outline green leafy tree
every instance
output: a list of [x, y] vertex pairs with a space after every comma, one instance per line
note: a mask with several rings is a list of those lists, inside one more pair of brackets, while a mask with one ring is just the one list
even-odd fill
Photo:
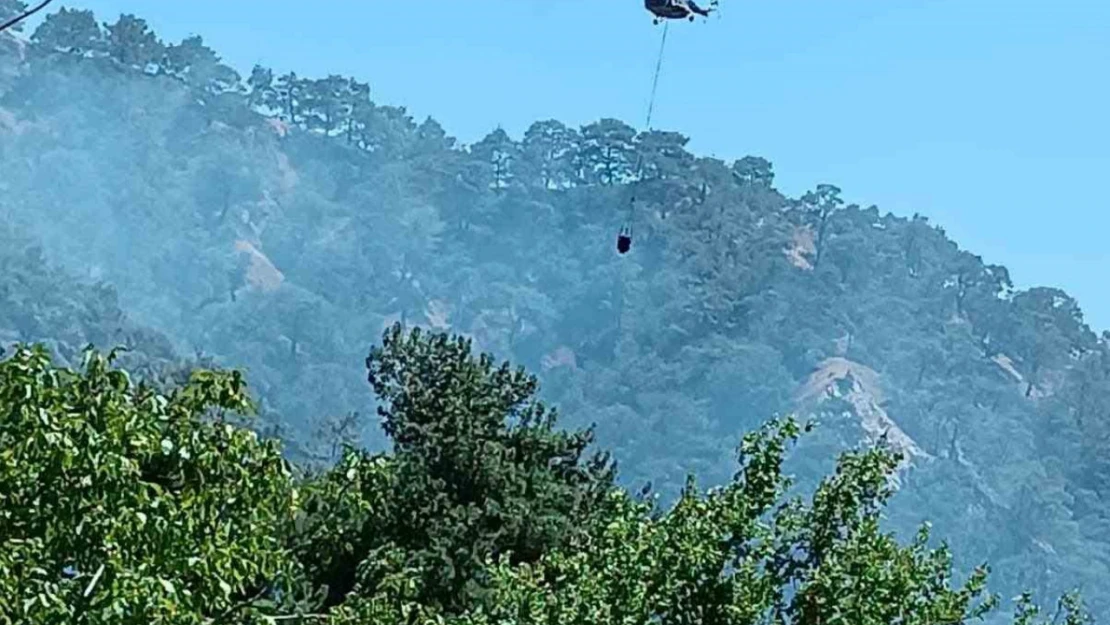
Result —
[[295, 124], [300, 123], [300, 116], [305, 87], [303, 82], [294, 71], [277, 77], [275, 88], [276, 94], [285, 118], [289, 122]]
[[730, 190], [726, 187], [707, 195], [704, 200], [671, 207], [675, 214], [666, 218], [666, 231], [668, 235], [667, 261], [682, 269], [679, 278], [687, 289], [686, 309], [697, 321], [715, 329], [742, 329], [750, 320], [750, 311], [786, 267], [787, 259], [779, 250], [785, 248], [789, 239], [783, 223], [766, 220], [764, 216], [769, 205], [773, 206], [776, 200], [765, 196], [761, 189], [750, 187]]
[[499, 191], [509, 186], [512, 180], [515, 161], [518, 157], [520, 149], [519, 145], [511, 139], [503, 129], [498, 128], [470, 147], [470, 153], [484, 165], [483, 169], [487, 170], [489, 188]]
[[824, 251], [825, 251], [833, 216], [842, 206], [844, 202], [840, 197], [841, 190], [834, 185], [820, 184], [815, 189], [804, 194], [796, 203], [796, 209], [800, 211], [805, 223], [813, 227], [815, 234], [815, 249], [813, 267], [818, 268]]
[[64, 7], [55, 13], [48, 14], [43, 22], [32, 35], [31, 40], [45, 51], [67, 52], [78, 55], [94, 54], [106, 52], [108, 45], [105, 35], [91, 10], [68, 9]]
[[533, 123], [525, 132], [521, 144], [521, 157], [517, 164], [524, 177], [544, 190], [566, 188], [574, 182], [574, 161], [578, 138], [577, 131], [556, 120], [544, 120]]
[[234, 415], [247, 414], [252, 407], [239, 374], [196, 370], [188, 384], [164, 396], [143, 385], [134, 386], [125, 372], [111, 369], [111, 358], [89, 351], [83, 372], [54, 367], [43, 349], [20, 348], [0, 368], [0, 502], [0, 623], [203, 623], [274, 612], [263, 603], [283, 583], [295, 578], [283, 541], [297, 496], [290, 474], [275, 442], [262, 442], [249, 430], [235, 426]]
[[439, 156], [457, 146], [456, 140], [448, 135], [445, 128], [436, 120], [429, 116], [415, 128], [414, 136], [418, 153], [424, 156], [434, 155]]
[[274, 76], [272, 70], [256, 64], [252, 69], [251, 73], [247, 80], [248, 91], [247, 102], [252, 108], [271, 107], [276, 104], [276, 95], [274, 91]]
[[760, 157], [746, 156], [732, 163], [732, 171], [734, 175], [741, 184], [770, 187], [774, 181], [773, 166], [769, 161]]
[[707, 169], [705, 160], [700, 162], [684, 149], [688, 138], [676, 132], [651, 131], [636, 136], [636, 147], [637, 179], [633, 184], [635, 197], [653, 208], [661, 218], [665, 219], [674, 212], [686, 210], [695, 202], [704, 202], [708, 192]]
[[982, 322], [987, 325], [991, 316], [1005, 314], [997, 305], [993, 305], [1013, 287], [1006, 269], [996, 265], [985, 265], [980, 257], [961, 250], [951, 262], [949, 270], [951, 276], [948, 282], [955, 313], [959, 318], [968, 318], [974, 322]]
[[644, 179], [653, 180], [671, 179], [675, 178], [682, 179], [688, 176], [694, 163], [694, 157], [684, 149], [689, 140], [688, 137], [676, 132], [653, 130], [636, 136], [637, 157], [641, 163], [641, 175]]
[[143, 70], [148, 66], [162, 61], [165, 47], [151, 30], [146, 21], [131, 14], [122, 14], [114, 25], [105, 23], [107, 50], [110, 57], [125, 65]]
[[217, 94], [237, 89], [240, 79], [239, 75], [231, 68], [222, 64], [220, 58], [212, 49], [205, 45], [201, 36], [193, 35], [176, 44], [167, 47], [162, 65], [166, 73], [176, 76], [193, 88], [203, 93]]
[[307, 81], [305, 85], [304, 99], [305, 123], [310, 130], [316, 130], [330, 136], [334, 131], [343, 127], [346, 123], [346, 118], [349, 112], [344, 105], [344, 101], [349, 84], [348, 79], [338, 75], [331, 75], [323, 79]]
[[363, 130], [363, 121], [365, 112], [372, 109], [373, 104], [370, 98], [370, 86], [351, 77], [341, 89], [341, 97], [343, 134], [348, 145], [352, 145]]
[[367, 360], [370, 382], [382, 402], [383, 428], [393, 441], [397, 475], [395, 500], [399, 506], [394, 544], [407, 550], [424, 574], [423, 602], [458, 610], [481, 591], [483, 561], [505, 555], [515, 562], [530, 562], [565, 542], [591, 515], [612, 486], [613, 468], [605, 454], [582, 457], [593, 438], [589, 430], [565, 433], [554, 430], [556, 414], [534, 398], [538, 381], [522, 369], [512, 370], [507, 362], [496, 367], [490, 355], [472, 356], [470, 341], [445, 334], [427, 335], [416, 329], [406, 333], [395, 324]]
[[580, 132], [581, 140], [578, 156], [585, 182], [612, 185], [625, 181], [635, 173], [636, 161], [636, 153], [634, 142], [637, 133], [634, 128], [616, 119], [606, 118], [583, 127]]
[[915, 213], [903, 230], [902, 241], [903, 254], [910, 276], [914, 278], [920, 277], [924, 268], [923, 261], [926, 254], [923, 248], [931, 238], [932, 230], [927, 218]]
[[362, 128], [359, 145], [363, 149], [385, 160], [391, 160], [407, 153], [410, 145], [415, 141], [417, 125], [404, 107], [384, 106], [365, 107], [359, 116], [359, 124]]
[[1039, 287], [1016, 295], [1013, 305], [1027, 313], [1016, 324], [1009, 344], [1022, 363], [1027, 378], [1026, 395], [1030, 396], [1041, 380], [1043, 371], [1055, 369], [1064, 362], [1083, 352], [1089, 330], [1079, 328], [1081, 319], [1072, 299], [1057, 289]]
[[[979, 569], [962, 584], [953, 584], [950, 555], [945, 547], [929, 549], [927, 527], [906, 547], [879, 529], [880, 510], [892, 491], [889, 478], [897, 463], [898, 456], [881, 448], [844, 454], [834, 475], [822, 482], [807, 506], [799, 498], [785, 499], [791, 481], [782, 472], [785, 446], [800, 433], [793, 419], [783, 419], [745, 437], [740, 449], [741, 470], [730, 484], [701, 496], [690, 481], [676, 505], [666, 513], [614, 491], [596, 525], [570, 550], [558, 551], [531, 565], [513, 565], [504, 559], [495, 565], [492, 601], [464, 615], [460, 622], [476, 625], [508, 622], [545, 624], [600, 623], [861, 623], [865, 624], [912, 623], [924, 625], [965, 622], [983, 617], [996, 607], [998, 598], [985, 592], [986, 569]], [[1083, 609], [1074, 595], [1066, 598], [1070, 622], [1085, 622]], [[1018, 615], [1033, 613], [1024, 602]]]

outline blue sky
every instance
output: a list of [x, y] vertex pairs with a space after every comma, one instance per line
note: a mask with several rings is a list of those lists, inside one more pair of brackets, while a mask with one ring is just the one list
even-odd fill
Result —
[[[774, 162], [780, 188], [793, 195], [824, 182], [840, 186], [846, 200], [907, 216], [919, 211], [944, 228], [962, 247], [1009, 268], [1017, 286], [1058, 285], [1078, 299], [1095, 329], [1110, 329], [1110, 249], [1110, 203], [1103, 182], [1110, 179], [1110, 4], [1105, 0], [721, 0], [721, 14], [705, 22], [671, 25], [652, 125], [685, 133], [694, 152], [726, 159], [758, 154]], [[331, 0], [324, 2], [273, 0], [90, 0], [66, 4], [94, 10], [102, 22], [129, 11], [147, 19], [164, 40], [199, 34], [230, 64], [245, 73], [255, 63], [314, 77], [336, 72], [369, 81], [376, 101], [407, 106], [419, 119], [430, 114], [463, 142], [472, 142], [499, 125], [517, 137], [533, 120], [552, 117], [576, 125], [611, 116], [642, 126], [660, 34], [638, 0], [422, 0]]]

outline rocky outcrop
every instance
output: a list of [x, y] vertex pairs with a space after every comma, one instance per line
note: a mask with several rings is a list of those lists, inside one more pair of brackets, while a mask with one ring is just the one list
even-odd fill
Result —
[[849, 404], [867, 440], [873, 444], [883, 438], [890, 447], [902, 453], [903, 457], [901, 468], [907, 468], [916, 460], [927, 460], [932, 458], [912, 438], [905, 433], [883, 408], [884, 398], [879, 374], [865, 365], [840, 357], [833, 357], [822, 362], [801, 387], [794, 400], [800, 411], [816, 414], [822, 411], [822, 404], [835, 397]]

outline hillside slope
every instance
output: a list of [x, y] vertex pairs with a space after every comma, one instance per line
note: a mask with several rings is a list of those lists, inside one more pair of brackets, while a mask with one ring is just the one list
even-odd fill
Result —
[[9, 355], [17, 345], [38, 343], [45, 345], [58, 362], [78, 367], [86, 347], [91, 346], [107, 351], [116, 348], [116, 363], [137, 373], [149, 382], [158, 384], [180, 382], [200, 360], [182, 357], [174, 351], [169, 340], [162, 334], [134, 323], [119, 306], [117, 294], [111, 286], [103, 283], [76, 280], [44, 259], [42, 248], [31, 241], [27, 235], [0, 220], [0, 359]]
[[[928, 518], [970, 566], [989, 559], [1005, 592], [1027, 587], [1047, 597], [1080, 583], [1097, 614], [1110, 614], [1110, 487], [1106, 458], [1110, 399], [1110, 349], [1086, 326], [1077, 303], [1058, 289], [1013, 290], [1007, 272], [962, 249], [922, 217], [903, 218], [846, 202], [834, 185], [820, 184], [801, 198], [786, 198], [774, 188], [772, 164], [755, 156], [728, 163], [687, 153], [685, 136], [665, 131], [641, 132], [608, 118], [576, 130], [551, 119], [535, 123], [519, 141], [497, 130], [476, 145], [458, 146], [434, 120], [412, 120], [402, 108], [373, 102], [366, 84], [337, 75], [313, 80], [257, 68], [244, 82], [197, 38], [166, 46], [139, 19], [126, 16], [105, 30], [85, 11], [52, 14], [27, 45], [0, 45], [0, 168], [5, 217], [39, 236], [49, 258], [75, 275], [112, 282], [130, 317], [171, 337], [180, 350], [202, 349], [227, 365], [242, 367], [293, 438], [307, 439], [325, 418], [374, 414], [361, 363], [371, 342], [395, 319], [472, 335], [480, 347], [543, 372], [544, 394], [572, 425], [596, 422], [600, 441], [621, 459], [624, 480], [653, 480], [657, 490], [673, 493], [691, 470], [705, 483], [726, 479], [739, 436], [773, 414], [797, 410], [826, 422], [804, 446], [795, 469], [804, 484], [830, 468], [837, 450], [883, 436], [909, 453], [890, 522], [904, 531]], [[611, 238], [631, 214], [637, 235], [631, 255], [616, 256]], [[371, 423], [363, 428], [367, 444], [382, 441]]]

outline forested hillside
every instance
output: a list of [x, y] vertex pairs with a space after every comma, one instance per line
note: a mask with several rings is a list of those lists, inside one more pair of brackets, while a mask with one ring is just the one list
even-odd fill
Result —
[[[5, 222], [0, 278], [0, 335], [5, 341], [50, 339], [69, 350], [132, 341], [159, 363], [198, 356], [245, 370], [269, 420], [302, 457], [326, 460], [337, 437], [384, 445], [362, 364], [369, 346], [395, 321], [471, 336], [479, 347], [538, 371], [543, 394], [573, 427], [596, 423], [597, 439], [619, 459], [621, 479], [674, 496], [690, 470], [706, 485], [730, 479], [740, 437], [778, 413], [819, 417], [822, 425], [801, 444], [790, 465], [808, 488], [833, 467], [840, 450], [884, 436], [906, 456], [887, 523], [907, 536], [925, 519], [950, 543], [963, 572], [988, 559], [1002, 593], [1028, 589], [1050, 597], [1079, 584], [1095, 613], [1110, 616], [1110, 420], [1110, 348], [1084, 322], [1077, 302], [1056, 288], [1013, 289], [1006, 270], [960, 248], [922, 216], [896, 216], [852, 203], [831, 183], [793, 199], [775, 190], [772, 163], [754, 156], [730, 163], [689, 153], [683, 135], [665, 131], [642, 132], [614, 118], [573, 129], [555, 120], [539, 120], [519, 139], [497, 129], [475, 145], [461, 146], [433, 119], [415, 120], [402, 107], [374, 101], [371, 85], [343, 76], [309, 78], [260, 67], [242, 78], [197, 38], [165, 43], [134, 15], [101, 26], [90, 12], [62, 9], [24, 40], [0, 34], [0, 214]], [[630, 216], [636, 233], [631, 254], [616, 255], [612, 238]]]

